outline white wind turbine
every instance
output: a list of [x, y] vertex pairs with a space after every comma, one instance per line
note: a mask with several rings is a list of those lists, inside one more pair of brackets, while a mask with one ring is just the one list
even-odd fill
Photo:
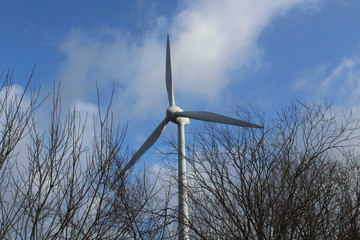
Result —
[[166, 111], [166, 115], [164, 119], [157, 127], [149, 137], [143, 144], [120, 173], [120, 176], [123, 176], [127, 170], [131, 168], [136, 162], [158, 139], [169, 121], [170, 121], [178, 125], [178, 201], [179, 239], [189, 239], [188, 218], [188, 207], [187, 190], [186, 169], [185, 146], [185, 141], [184, 126], [189, 124], [190, 122], [189, 118], [205, 121], [254, 128], [262, 128], [261, 126], [225, 116], [205, 111], [186, 111], [175, 105], [174, 93], [172, 83], [169, 36], [167, 36], [166, 65], [166, 85], [169, 103], [169, 106]]

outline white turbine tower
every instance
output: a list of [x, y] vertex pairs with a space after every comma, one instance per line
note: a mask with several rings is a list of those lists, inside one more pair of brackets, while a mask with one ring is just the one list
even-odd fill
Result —
[[167, 36], [166, 65], [166, 85], [169, 103], [169, 106], [166, 111], [166, 115], [164, 119], [157, 127], [149, 137], [143, 144], [120, 173], [120, 176], [124, 175], [126, 171], [132, 167], [136, 162], [158, 139], [169, 121], [170, 121], [178, 125], [178, 200], [179, 240], [189, 239], [188, 216], [187, 182], [186, 177], [185, 139], [184, 126], [189, 124], [190, 122], [189, 118], [205, 121], [254, 128], [262, 128], [261, 126], [225, 116], [209, 112], [201, 111], [186, 111], [175, 105], [174, 93], [172, 83], [169, 36]]

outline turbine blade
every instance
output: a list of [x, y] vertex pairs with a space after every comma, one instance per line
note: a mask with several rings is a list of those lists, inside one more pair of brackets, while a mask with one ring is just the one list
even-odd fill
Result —
[[124, 168], [125, 169], [122, 169], [119, 175], [119, 176], [123, 176], [127, 170], [129, 170], [144, 153], [157, 141], [161, 134], [164, 130], [165, 129], [168, 122], [167, 118], [165, 118], [157, 127], [134, 155]]
[[167, 35], [167, 41], [166, 60], [166, 83], [168, 98], [169, 102], [169, 106], [171, 106], [175, 105], [174, 95], [172, 83], [171, 63], [170, 48], [169, 35]]
[[203, 111], [186, 111], [182, 112], [176, 112], [176, 116], [183, 117], [211, 122], [221, 123], [231, 125], [253, 128], [262, 128], [264, 127], [254, 124], [250, 123], [240, 120], [225, 116], [209, 112]]

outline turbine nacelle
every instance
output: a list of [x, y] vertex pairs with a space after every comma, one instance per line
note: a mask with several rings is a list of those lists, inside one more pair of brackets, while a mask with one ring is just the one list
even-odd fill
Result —
[[183, 112], [184, 112], [184, 110], [177, 106], [173, 105], [174, 106], [170, 106], [166, 111], [166, 118], [170, 121], [177, 124], [187, 125], [191, 123], [190, 122], [189, 118], [185, 117], [181, 117], [177, 114]]

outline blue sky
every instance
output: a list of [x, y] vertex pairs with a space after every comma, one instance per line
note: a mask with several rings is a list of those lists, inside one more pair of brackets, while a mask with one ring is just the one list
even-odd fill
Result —
[[167, 101], [164, 76], [166, 35], [170, 33], [175, 94], [177, 104], [187, 110], [207, 110], [225, 114], [229, 112], [228, 106], [233, 104], [246, 105], [250, 103], [269, 116], [279, 107], [288, 104], [294, 100], [322, 102], [326, 98], [333, 101], [336, 108], [344, 111], [353, 110], [358, 113], [360, 105], [360, 1], [356, 0], [189, 0], [171, 1], [167, 0], [57, 1], [19, 1], [0, 0], [0, 69], [13, 71], [16, 84], [23, 85], [35, 64], [37, 65], [33, 84], [41, 85], [44, 92], [50, 91], [54, 79], [61, 83], [64, 104], [75, 104], [80, 111], [94, 111], [96, 102], [95, 81], [99, 84], [105, 100], [114, 83], [115, 91], [113, 110], [118, 121], [129, 124], [128, 137], [131, 141], [131, 148], [135, 150], [164, 117]]

